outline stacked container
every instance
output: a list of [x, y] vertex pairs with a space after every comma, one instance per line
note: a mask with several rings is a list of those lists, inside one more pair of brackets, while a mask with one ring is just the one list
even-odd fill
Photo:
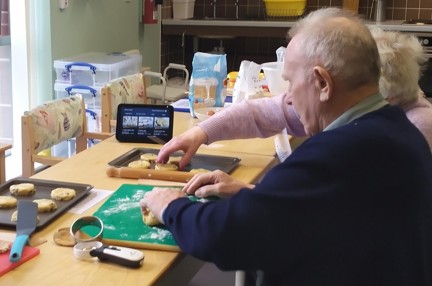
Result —
[[[78, 93], [82, 95], [86, 105], [88, 131], [98, 132], [101, 131], [100, 125], [101, 107], [101, 88], [108, 82], [116, 78], [141, 72], [142, 57], [139, 53], [134, 55], [119, 53], [111, 53], [91, 52], [75, 56], [54, 61], [54, 67], [56, 74], [56, 80], [54, 86], [55, 96], [57, 99], [66, 97], [70, 95]], [[69, 156], [75, 152], [74, 144], [58, 144], [52, 148], [51, 153], [56, 156]]]

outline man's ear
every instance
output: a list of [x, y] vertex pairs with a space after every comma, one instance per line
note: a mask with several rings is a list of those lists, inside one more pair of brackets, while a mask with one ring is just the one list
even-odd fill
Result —
[[314, 70], [314, 75], [316, 83], [316, 86], [319, 88], [320, 92], [320, 100], [321, 102], [325, 102], [329, 100], [332, 94], [333, 88], [333, 83], [332, 78], [326, 69], [323, 68], [319, 66], [315, 66], [313, 70]]

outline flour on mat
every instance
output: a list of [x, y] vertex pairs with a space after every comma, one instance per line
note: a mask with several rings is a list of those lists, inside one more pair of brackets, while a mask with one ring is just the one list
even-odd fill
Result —
[[145, 193], [145, 191], [143, 190], [137, 190], [137, 191], [132, 197], [133, 199], [138, 201], [142, 199]]
[[130, 201], [128, 202], [124, 202], [120, 203], [117, 207], [109, 209], [103, 211], [104, 214], [108, 216], [115, 213], [120, 213], [133, 208], [139, 208], [139, 202]]
[[132, 197], [119, 198], [113, 201], [113, 203], [117, 206], [112, 208], [104, 210], [103, 213], [106, 215], [110, 215], [114, 213], [118, 213], [123, 212], [132, 208], [140, 208], [139, 204], [139, 200], [143, 197], [145, 192], [143, 190], [138, 190], [134, 195], [133, 193]]
[[113, 225], [108, 224], [104, 224], [104, 229], [111, 230], [115, 231], [116, 229], [117, 228]]
[[165, 239], [172, 236], [172, 234], [167, 230], [154, 227], [152, 232], [149, 232], [142, 235], [139, 238], [140, 242], [142, 240], [150, 239], [163, 241]]

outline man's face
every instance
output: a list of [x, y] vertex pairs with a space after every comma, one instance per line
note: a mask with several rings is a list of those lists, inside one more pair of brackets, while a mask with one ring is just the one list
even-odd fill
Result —
[[285, 103], [293, 105], [298, 113], [301, 121], [304, 126], [307, 135], [312, 135], [321, 131], [319, 124], [319, 98], [320, 92], [315, 83], [307, 79], [306, 72], [313, 72], [310, 70], [306, 70], [303, 59], [304, 59], [301, 45], [298, 40], [298, 36], [295, 36], [288, 45], [284, 55], [284, 70], [283, 75], [284, 79], [289, 81], [290, 85], [285, 98]]

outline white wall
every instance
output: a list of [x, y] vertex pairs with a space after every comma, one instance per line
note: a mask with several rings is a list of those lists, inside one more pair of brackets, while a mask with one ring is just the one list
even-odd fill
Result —
[[150, 66], [152, 70], [160, 71], [160, 23], [153, 25], [143, 25], [140, 21], [142, 10], [142, 0], [70, 0], [68, 9], [61, 11], [58, 6], [59, 0], [10, 0], [12, 76], [12, 91], [13, 121], [6, 123], [13, 127], [13, 152], [20, 157], [13, 160], [21, 160], [21, 125], [20, 118], [24, 111], [54, 97], [54, 85], [55, 76], [53, 65], [54, 60], [91, 51], [124, 51], [138, 48], [143, 55], [143, 66]]

